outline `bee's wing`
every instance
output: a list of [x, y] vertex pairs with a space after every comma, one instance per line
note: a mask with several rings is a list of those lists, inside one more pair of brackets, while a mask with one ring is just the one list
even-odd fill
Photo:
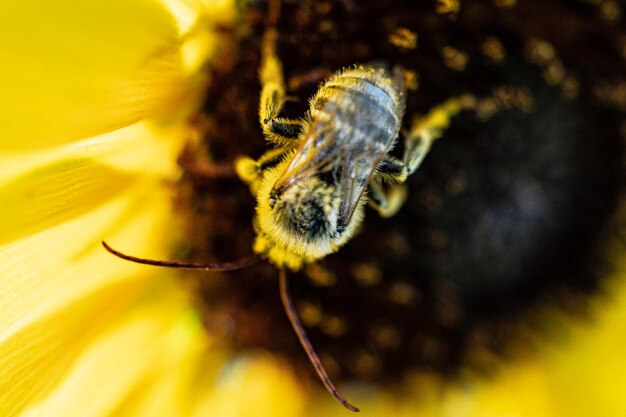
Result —
[[345, 142], [333, 128], [324, 128], [324, 131], [318, 131], [319, 135], [303, 144], [294, 157], [289, 166], [274, 185], [274, 191], [280, 193], [300, 180], [322, 172], [332, 172], [340, 191], [341, 199], [338, 216], [338, 225], [347, 226], [350, 221], [355, 210], [360, 202], [361, 198], [377, 168], [392, 146], [392, 140], [383, 148], [380, 143], [368, 141], [359, 141], [359, 146], [346, 146]]
[[279, 194], [300, 180], [308, 177], [312, 175], [333, 170], [343, 161], [350, 150], [345, 146], [342, 146], [343, 132], [339, 131], [333, 120], [318, 120], [310, 126], [307, 133], [307, 137], [296, 151], [292, 160], [287, 168], [273, 186], [273, 191]]
[[[298, 181], [323, 172], [331, 172], [341, 193], [341, 203], [339, 209], [339, 225], [347, 226], [364, 192], [381, 161], [394, 145], [398, 129], [384, 130], [379, 127], [386, 124], [377, 119], [376, 108], [370, 109], [374, 114], [354, 120], [355, 110], [339, 102], [328, 102], [323, 111], [309, 127], [306, 138], [295, 153], [290, 164], [273, 186], [273, 192], [280, 194]], [[361, 114], [369, 109], [360, 109]]]
[[348, 225], [356, 209], [360, 203], [363, 194], [367, 188], [373, 175], [391, 146], [384, 151], [378, 150], [372, 147], [371, 149], [364, 149], [347, 156], [341, 165], [343, 172], [340, 176], [341, 203], [339, 209], [338, 224], [344, 227]]

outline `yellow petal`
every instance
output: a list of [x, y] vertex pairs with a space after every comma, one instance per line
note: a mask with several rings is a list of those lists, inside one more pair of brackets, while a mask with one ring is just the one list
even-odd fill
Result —
[[[22, 158], [31, 162], [17, 163], [20, 159], [15, 157], [3, 170], [27, 167], [35, 161], [52, 160], [43, 166], [37, 165], [0, 185], [0, 201], [11, 202], [0, 206], [0, 246], [7, 243], [42, 231], [94, 209], [125, 190], [144, 175], [156, 164], [163, 166], [167, 160], [169, 165], [174, 158], [171, 142], [156, 139], [143, 125], [136, 125], [85, 142], [79, 146], [68, 146], [38, 157]], [[125, 164], [124, 154], [132, 160]], [[133, 168], [139, 172], [127, 172]]]
[[[42, 346], [40, 352], [47, 355], [46, 362], [54, 363], [57, 368], [68, 354], [60, 342], [65, 341], [71, 348], [82, 347], [80, 354], [75, 357], [61, 380], [55, 382], [52, 390], [40, 394], [42, 400], [25, 412], [22, 416], [99, 416], [118, 415], [112, 412], [124, 404], [136, 389], [151, 382], [161, 372], [173, 370], [187, 350], [197, 349], [195, 345], [201, 341], [201, 330], [189, 315], [188, 303], [172, 286], [167, 293], [163, 285], [160, 292], [140, 300], [134, 308], [124, 310], [124, 314], [117, 317], [110, 315], [110, 308], [100, 304], [92, 306], [85, 299], [82, 306], [70, 306], [72, 317], [81, 317], [77, 322], [90, 318], [107, 323], [109, 327], [103, 332], [98, 327], [85, 333], [100, 332], [87, 346], [77, 343], [86, 338], [84, 333], [76, 334], [65, 331], [60, 334], [62, 340], [53, 344], [58, 348], [54, 350]], [[46, 375], [45, 381], [50, 382], [49, 369], [39, 374], [40, 369], [33, 369], [34, 376]], [[126, 303], [111, 298], [109, 302], [117, 309], [123, 308]], [[125, 289], [112, 295], [123, 300], [129, 297]], [[33, 384], [33, 380], [25, 380], [23, 384]], [[85, 321], [75, 329], [89, 324]], [[128, 290], [132, 290], [132, 286], [123, 286]], [[98, 297], [102, 302], [107, 299]]]
[[[145, 268], [117, 259], [105, 251], [98, 243], [105, 236], [117, 241], [123, 241], [140, 252], [154, 253], [154, 249], [161, 249], [156, 256], [164, 257], [163, 241], [155, 236], [163, 236], [168, 215], [169, 199], [155, 187], [142, 190], [134, 189], [94, 211], [39, 234], [4, 247], [0, 249], [0, 278], [3, 295], [0, 299], [0, 314], [3, 318], [0, 329], [0, 415], [13, 415], [31, 403], [51, 395], [61, 381], [68, 381], [67, 372], [81, 352], [89, 349], [95, 338], [106, 329], [117, 332], [115, 320], [123, 320], [131, 305], [139, 301], [149, 292], [162, 289], [157, 293], [164, 297], [157, 306], [131, 318], [139, 323], [143, 320], [160, 322], [173, 311], [174, 304], [168, 297], [178, 291], [164, 276], [152, 276]], [[119, 356], [120, 367], [132, 363], [131, 359]], [[44, 414], [42, 415], [85, 415], [81, 414]], [[128, 346], [141, 346], [125, 340]], [[110, 233], [114, 226], [115, 234]]]
[[304, 399], [300, 384], [286, 363], [280, 362], [273, 359], [268, 355], [261, 355], [252, 357], [241, 358], [231, 363], [228, 368], [224, 369], [220, 377], [207, 392], [204, 401], [199, 402], [198, 407], [192, 415], [194, 417], [210, 416], [231, 417], [263, 417], [286, 416], [296, 417], [302, 415], [304, 404]]
[[496, 417], [518, 416], [535, 417], [556, 417], [560, 415], [556, 411], [555, 403], [547, 372], [541, 360], [535, 361], [530, 360], [519, 363], [511, 362], [497, 375], [492, 379], [487, 378], [463, 385], [459, 388], [453, 389], [448, 392], [443, 403], [444, 410], [451, 415], [460, 414], [469, 417], [491, 416]]
[[573, 417], [584, 417], [592, 415], [611, 417], [626, 416], [626, 385], [623, 380], [626, 373], [626, 254], [623, 250], [617, 264], [617, 273], [603, 298], [597, 301], [595, 312], [587, 323], [571, 323], [571, 332], [559, 349], [551, 352], [552, 365], [550, 375], [556, 391], [556, 396], [561, 402], [565, 413]]
[[68, 368], [86, 346], [90, 344], [94, 336], [106, 328], [113, 319], [126, 313], [130, 303], [141, 295], [142, 289], [138, 281], [133, 285], [118, 285], [86, 297], [75, 303], [66, 303], [63, 309], [39, 321], [21, 329], [0, 344], [0, 415], [11, 416], [22, 412], [27, 405], [27, 401], [37, 401], [56, 389]]
[[133, 177], [90, 159], [64, 160], [56, 164], [40, 168], [0, 188], [0, 200], [12, 202], [1, 206], [0, 211], [0, 228], [2, 232], [0, 239], [0, 245], [44, 230], [98, 207], [116, 194], [132, 184]]
[[[169, 417], [190, 416], [193, 410], [201, 399], [206, 398], [207, 394], [212, 388], [221, 365], [225, 360], [223, 352], [207, 349], [204, 340], [190, 330], [193, 326], [179, 327], [178, 332], [187, 334], [170, 338], [171, 344], [170, 349], [177, 354], [176, 361], [172, 361], [167, 367], [161, 366], [157, 369], [153, 369], [147, 381], [129, 392], [125, 401], [110, 414], [116, 417], [165, 416]], [[190, 335], [194, 341], [188, 341]], [[168, 354], [173, 357], [172, 352]]]
[[181, 52], [183, 30], [189, 29], [190, 23], [183, 24], [161, 2], [148, 0], [101, 0], [85, 2], [62, 0], [51, 2], [40, 0], [26, 0], [18, 2], [0, 2], [0, 80], [3, 86], [3, 97], [0, 101], [0, 149], [19, 150], [60, 144], [104, 133], [133, 123], [144, 118], [174, 112], [189, 101], [190, 95], [197, 94], [198, 75], [188, 74], [184, 67]]
[[[52, 157], [68, 158], [74, 151], [95, 157], [86, 160], [90, 163], [96, 160], [110, 163], [116, 169], [128, 171], [138, 170], [130, 185], [118, 183], [119, 189], [108, 191], [109, 200], [98, 198], [98, 187], [89, 184], [101, 185], [107, 190], [109, 176], [93, 177], [81, 171], [63, 173], [78, 185], [67, 189], [56, 184], [50, 177], [28, 174], [34, 183], [56, 190], [56, 199], [49, 198], [48, 192], [38, 196], [36, 185], [28, 188], [32, 195], [22, 187], [14, 187], [14, 194], [24, 197], [11, 199], [10, 211], [15, 203], [22, 207], [23, 212], [13, 210], [14, 218], [6, 224], [8, 231], [14, 231], [11, 236], [4, 229], [0, 233], [0, 238], [6, 241], [21, 231], [12, 224], [20, 224], [24, 212], [33, 214], [24, 217], [42, 228], [47, 225], [48, 229], [0, 247], [0, 287], [3, 293], [0, 299], [0, 342], [21, 328], [62, 307], [65, 303], [72, 302], [128, 275], [127, 270], [138, 271], [138, 265], [123, 262], [107, 253], [100, 245], [101, 240], [111, 238], [118, 243], [123, 242], [140, 253], [148, 248], [160, 248], [155, 257], [165, 257], [167, 243], [162, 237], [167, 229], [172, 237], [171, 208], [169, 193], [158, 178], [173, 167], [172, 159], [176, 141], [158, 140], [143, 128], [137, 130], [136, 135], [121, 135], [115, 134], [77, 146], [78, 150], [63, 149], [52, 153]], [[25, 228], [35, 232], [35, 225], [25, 224]], [[146, 167], [145, 178], [140, 177], [142, 165]], [[82, 193], [83, 201], [79, 198], [81, 189], [90, 192]], [[101, 167], [99, 163], [93, 162], [92, 166]], [[161, 132], [168, 139], [169, 132]], [[90, 175], [96, 170], [87, 170]], [[77, 153], [75, 159], [80, 160]]]
[[[91, 2], [30, 0], [0, 6], [0, 56], [5, 64], [0, 69], [4, 97], [0, 106], [0, 202], [0, 237], [0, 416], [42, 416], [155, 415], [156, 410], [183, 410], [189, 399], [183, 395], [194, 381], [206, 340], [188, 299], [168, 272], [157, 272], [113, 257], [99, 245], [102, 238], [135, 254], [164, 259], [176, 233], [171, 221], [171, 202], [165, 180], [174, 178], [175, 156], [189, 132], [181, 116], [198, 105], [206, 77], [197, 72], [218, 44], [207, 33], [205, 3], [186, 0], [102, 0]], [[140, 392], [161, 394], [160, 408]], [[178, 384], [170, 381], [185, 363], [187, 372], [180, 372]]]
[[106, 252], [100, 245], [100, 240], [107, 239], [141, 253], [163, 258], [166, 245], [162, 238], [166, 230], [176, 229], [167, 219], [169, 215], [170, 202], [168, 197], [156, 189], [137, 184], [119, 197], [91, 212], [44, 232], [0, 248], [0, 287], [3, 293], [0, 299], [0, 342], [14, 331], [73, 300], [119, 280], [128, 275], [128, 271], [146, 271], [138, 265], [122, 261]]

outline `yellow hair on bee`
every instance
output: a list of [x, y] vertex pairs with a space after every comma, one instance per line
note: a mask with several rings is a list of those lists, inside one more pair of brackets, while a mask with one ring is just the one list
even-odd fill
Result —
[[248, 184], [251, 184], [258, 179], [260, 172], [258, 165], [256, 161], [249, 157], [239, 157], [235, 162], [235, 169], [237, 174], [241, 180]]
[[[257, 217], [256, 222], [257, 236], [253, 248], [254, 252], [265, 256], [279, 268], [286, 267], [294, 271], [301, 269], [304, 264], [313, 262], [335, 252], [348, 241], [352, 238], [362, 221], [365, 197], [357, 207], [349, 224], [345, 230], [335, 238], [329, 236], [308, 240], [288, 229], [281, 221], [284, 217], [279, 208], [270, 206], [270, 194], [275, 183], [285, 170], [291, 159], [287, 158], [274, 167], [264, 171], [257, 192]], [[325, 203], [324, 210], [327, 215], [332, 216], [333, 207], [332, 194], [336, 188], [332, 186], [312, 186], [318, 184], [319, 179], [313, 177], [308, 180], [307, 186], [311, 193], [315, 193], [316, 200]], [[290, 205], [297, 206], [300, 201], [289, 201]]]

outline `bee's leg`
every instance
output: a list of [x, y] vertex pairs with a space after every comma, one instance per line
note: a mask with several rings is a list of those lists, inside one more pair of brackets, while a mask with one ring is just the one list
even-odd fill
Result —
[[[434, 108], [426, 116], [414, 120], [410, 131], [405, 134], [405, 148], [402, 162], [388, 155], [382, 161], [375, 176], [369, 186], [370, 205], [378, 211], [381, 216], [386, 217], [394, 215], [405, 201], [407, 192], [405, 187], [401, 183], [405, 182], [408, 176], [416, 171], [429, 151], [434, 141], [441, 137], [444, 131], [450, 125], [450, 119], [461, 111], [475, 106], [475, 99], [468, 95], [453, 98]], [[384, 186], [383, 181], [392, 184]]]
[[243, 181], [254, 189], [261, 178], [264, 171], [275, 166], [282, 161], [285, 153], [289, 151], [292, 147], [283, 147], [269, 150], [265, 153], [257, 160], [247, 157], [240, 157], [235, 160], [235, 169], [238, 175]]
[[407, 193], [406, 187], [402, 184], [407, 178], [405, 163], [391, 156], [387, 155], [380, 164], [376, 173], [369, 184], [368, 193], [370, 206], [377, 210], [382, 217], [390, 217], [397, 213], [406, 199]]
[[389, 183], [402, 183], [406, 180], [407, 176], [407, 169], [405, 163], [389, 155], [387, 155], [381, 162], [377, 170], [376, 177], [375, 175], [374, 179], [378, 178], [383, 180]]
[[407, 194], [407, 189], [405, 184], [393, 184], [387, 185], [383, 184], [382, 178], [377, 175], [372, 180], [369, 185], [368, 192], [368, 204], [373, 208], [378, 211], [379, 215], [383, 217], [390, 217], [396, 214], [406, 200]]
[[265, 33], [262, 41], [260, 79], [262, 86], [259, 107], [259, 119], [265, 136], [267, 140], [280, 146], [283, 146], [299, 137], [305, 127], [303, 121], [278, 117], [283, 107], [285, 99], [285, 89], [283, 75], [282, 65], [276, 53], [276, 44], [278, 33], [274, 27], [268, 29]]
[[430, 111], [426, 116], [414, 119], [413, 123], [410, 130], [405, 136], [405, 145], [403, 161], [406, 168], [405, 175], [410, 175], [417, 170], [431, 147], [433, 142], [441, 137], [445, 129], [449, 126], [451, 118], [463, 110], [471, 108], [475, 106], [475, 98], [469, 95], [465, 95], [450, 99]]

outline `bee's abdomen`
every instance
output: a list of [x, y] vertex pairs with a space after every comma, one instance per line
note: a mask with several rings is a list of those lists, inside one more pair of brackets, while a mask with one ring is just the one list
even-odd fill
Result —
[[396, 137], [400, 127], [404, 111], [404, 85], [398, 77], [394, 77], [385, 69], [360, 67], [341, 71], [327, 80], [313, 100], [313, 108], [319, 111], [318, 115], [322, 119], [332, 120], [337, 131], [357, 133], [351, 138], [357, 142], [362, 137], [381, 141], [385, 146]]

